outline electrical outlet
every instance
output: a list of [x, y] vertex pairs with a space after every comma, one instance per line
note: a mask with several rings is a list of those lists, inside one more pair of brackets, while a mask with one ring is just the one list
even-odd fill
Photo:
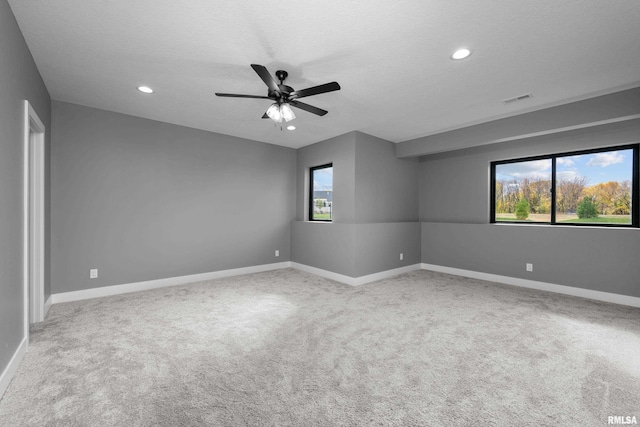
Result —
[[531, 263], [526, 263], [526, 271], [528, 272], [532, 272], [533, 270], [533, 264]]
[[279, 257], [279, 250], [275, 250], [275, 257]]
[[90, 277], [91, 279], [98, 278], [98, 269], [90, 269]]
[[403, 253], [400, 253], [400, 260], [403, 260]]

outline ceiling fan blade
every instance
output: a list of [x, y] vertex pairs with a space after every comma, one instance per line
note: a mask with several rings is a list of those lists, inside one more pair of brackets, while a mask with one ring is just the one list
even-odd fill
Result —
[[329, 111], [324, 110], [308, 104], [293, 100], [289, 101], [289, 103], [293, 106], [306, 111], [317, 115], [322, 116], [326, 115]]
[[256, 64], [251, 64], [251, 66], [254, 70], [260, 77], [268, 87], [270, 91], [273, 91], [279, 93], [279, 89], [278, 85], [272, 76], [264, 66]]
[[249, 98], [260, 99], [272, 99], [270, 98], [265, 96], [249, 95], [237, 94], [219, 93], [215, 93], [217, 96], [224, 97]]
[[339, 90], [341, 89], [340, 85], [336, 82], [327, 83], [322, 85], [312, 87], [305, 89], [294, 91], [290, 94], [290, 98], [294, 99], [299, 98], [315, 95], [328, 92]]
[[268, 119], [269, 117], [266, 113], [266, 111], [261, 118], [264, 119]]

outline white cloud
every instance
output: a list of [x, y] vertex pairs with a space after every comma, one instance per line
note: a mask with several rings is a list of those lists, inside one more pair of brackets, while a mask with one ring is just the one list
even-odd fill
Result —
[[570, 181], [580, 176], [576, 170], [563, 170], [565, 171], [561, 171], [557, 172], [556, 176], [557, 180], [566, 180]]
[[616, 151], [609, 152], [599, 153], [595, 154], [592, 158], [590, 158], [586, 165], [588, 166], [605, 167], [615, 164], [622, 163], [624, 159], [623, 155]]
[[519, 172], [515, 172], [511, 174], [512, 177], [520, 179], [524, 178], [535, 179], [550, 179], [550, 173], [540, 172], [536, 171], [532, 171], [532, 172], [521, 173]]
[[499, 165], [496, 170], [496, 175], [503, 177], [510, 177], [515, 179], [530, 178], [550, 179], [551, 173], [551, 164], [550, 160], [546, 160], [541, 160], [532, 161]]
[[556, 159], [557, 164], [565, 166], [572, 166], [576, 163], [569, 157], [560, 157]]

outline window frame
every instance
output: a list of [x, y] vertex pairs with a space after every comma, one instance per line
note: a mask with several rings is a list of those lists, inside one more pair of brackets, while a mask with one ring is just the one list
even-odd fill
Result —
[[[495, 161], [490, 162], [490, 215], [489, 220], [491, 224], [515, 224], [565, 226], [574, 226], [628, 228], [640, 228], [640, 208], [639, 204], [640, 198], [639, 156], [640, 144], [636, 143], [623, 145], [549, 154], [512, 159]], [[593, 154], [621, 150], [632, 150], [633, 154], [632, 164], [631, 195], [631, 224], [580, 223], [576, 223], [564, 222], [560, 223], [556, 222], [556, 162], [557, 158], [579, 155]], [[550, 222], [506, 221], [496, 221], [496, 166], [500, 165], [525, 162], [539, 160], [551, 160], [551, 191]]]
[[[321, 165], [312, 167], [309, 168], [309, 186], [308, 209], [308, 221], [319, 222], [324, 222], [326, 223], [333, 222], [333, 211], [331, 214], [331, 219], [316, 219], [313, 217], [314, 203], [314, 181], [313, 177], [315, 171], [328, 168], [333, 168], [333, 163], [329, 163]], [[332, 181], [332, 194], [333, 192], [333, 179]], [[333, 207], [331, 207], [332, 212]]]

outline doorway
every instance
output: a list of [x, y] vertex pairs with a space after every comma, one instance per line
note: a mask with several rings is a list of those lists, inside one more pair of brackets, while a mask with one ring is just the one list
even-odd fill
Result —
[[24, 210], [23, 268], [24, 286], [25, 336], [28, 340], [29, 324], [43, 321], [45, 314], [44, 287], [44, 271], [45, 263], [44, 244], [45, 228], [44, 224], [45, 194], [45, 128], [42, 122], [28, 101], [25, 101], [24, 114]]

